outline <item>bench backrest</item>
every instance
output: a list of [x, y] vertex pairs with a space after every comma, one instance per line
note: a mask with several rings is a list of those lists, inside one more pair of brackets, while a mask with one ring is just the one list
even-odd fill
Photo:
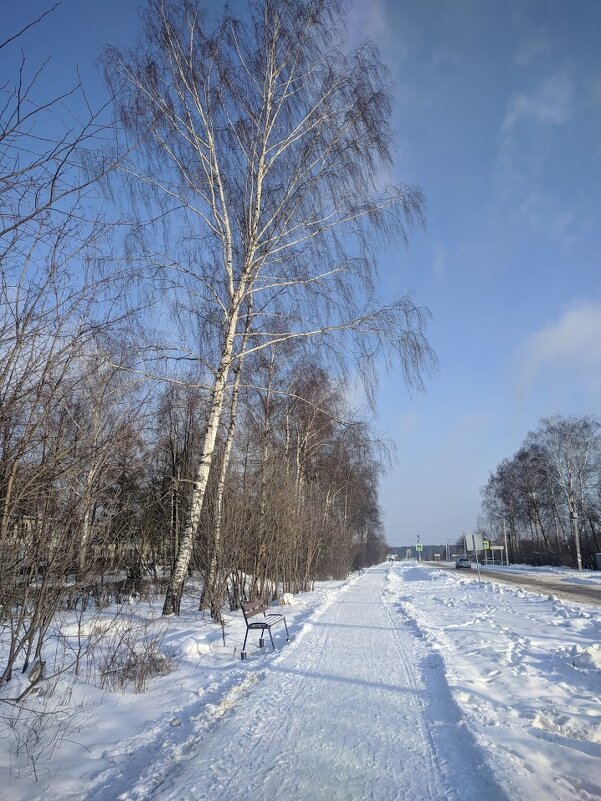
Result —
[[249, 618], [258, 614], [263, 613], [267, 610], [267, 606], [259, 600], [242, 603], [242, 608], [245, 619]]

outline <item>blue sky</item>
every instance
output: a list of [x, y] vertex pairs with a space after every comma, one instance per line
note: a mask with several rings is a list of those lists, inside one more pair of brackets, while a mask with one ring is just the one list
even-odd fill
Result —
[[[421, 185], [428, 202], [428, 231], [416, 232], [408, 249], [389, 249], [380, 255], [383, 296], [409, 291], [432, 310], [431, 342], [439, 358], [439, 372], [429, 381], [426, 394], [411, 398], [393, 377], [383, 377], [379, 398], [379, 428], [396, 443], [397, 464], [382, 484], [381, 496], [387, 539], [392, 544], [413, 544], [418, 533], [424, 542], [444, 542], [475, 526], [479, 511], [479, 490], [501, 459], [512, 454], [542, 415], [601, 412], [601, 52], [601, 3], [596, 0], [489, 0], [358, 0], [349, 17], [349, 33], [355, 42], [367, 35], [377, 44], [395, 82], [396, 180]], [[77, 64], [92, 96], [99, 96], [102, 84], [94, 65], [101, 44], [133, 42], [138, 27], [137, 0], [64, 0], [60, 9], [26, 40], [31, 62], [52, 56], [46, 79], [61, 89], [74, 78]], [[4, 30], [11, 31], [48, 6], [36, 0], [21, 4], [0, 0]]]
[[380, 425], [397, 443], [398, 465], [381, 487], [388, 542], [411, 545], [419, 532], [423, 541], [444, 542], [475, 525], [479, 511], [479, 490], [501, 459], [512, 454], [541, 416], [556, 413], [599, 413], [601, 403], [601, 62], [601, 4], [595, 0], [572, 2], [483, 2], [476, 0], [423, 0], [419, 3], [382, 0], [355, 6], [351, 30], [371, 37], [378, 45], [396, 83], [395, 127], [398, 133], [398, 179], [421, 185], [428, 200], [428, 231], [415, 236], [407, 252], [385, 254], [381, 273], [390, 291], [412, 290], [435, 314], [430, 336], [441, 366], [425, 395], [411, 400], [391, 380], [384, 380], [380, 397]]

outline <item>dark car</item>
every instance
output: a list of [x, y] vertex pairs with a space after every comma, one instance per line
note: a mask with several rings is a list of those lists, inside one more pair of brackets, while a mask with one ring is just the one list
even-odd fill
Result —
[[456, 560], [455, 565], [455, 569], [471, 569], [472, 565], [470, 559], [466, 557], [461, 557]]

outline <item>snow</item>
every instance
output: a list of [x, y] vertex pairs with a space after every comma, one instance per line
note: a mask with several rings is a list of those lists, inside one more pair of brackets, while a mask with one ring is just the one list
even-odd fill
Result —
[[401, 567], [388, 578], [389, 593], [398, 600], [400, 610], [443, 661], [446, 684], [476, 742], [483, 747], [498, 782], [511, 798], [563, 800], [601, 798], [601, 727], [599, 649], [601, 626], [599, 607], [569, 603], [491, 581], [478, 581], [442, 570], [422, 568], [423, 580], [416, 583], [415, 569]]
[[525, 565], [511, 565], [508, 567], [504, 566], [481, 563], [481, 568], [490, 571], [499, 572], [499, 576], [505, 573], [536, 577], [539, 581], [547, 578], [555, 580], [561, 580], [571, 584], [580, 584], [594, 586], [601, 586], [601, 571], [586, 571], [576, 572], [573, 568], [565, 567], [537, 567]]
[[[540, 580], [547, 578], [555, 580], [561, 580], [571, 584], [577, 583], [595, 586], [601, 586], [601, 571], [584, 570], [578, 572], [572, 567], [535, 566], [520, 564], [501, 565], [490, 562], [486, 563], [481, 560], [479, 565], [482, 570], [498, 572], [499, 576], [509, 573], [529, 577], [535, 577]], [[448, 567], [454, 567], [456, 561], [441, 561], [437, 563], [429, 563], [430, 565], [437, 564]], [[470, 557], [473, 570], [476, 565], [474, 557]]]
[[141, 623], [158, 627], [160, 647], [175, 669], [149, 682], [147, 693], [101, 691], [89, 682], [60, 680], [50, 705], [70, 696], [68, 723], [61, 742], [43, 752], [36, 765], [38, 781], [28, 772], [25, 758], [9, 752], [6, 731], [0, 730], [0, 777], [6, 801], [193, 801], [360, 799], [430, 801], [589, 801], [601, 798], [601, 619], [598, 606], [565, 602], [458, 572], [399, 562], [375, 567], [345, 582], [324, 583], [313, 593], [294, 596], [290, 605], [281, 598], [292, 636], [290, 643], [274, 628], [277, 651], [258, 649], [254, 635], [249, 636], [248, 661], [238, 659], [245, 628], [240, 613], [232, 613], [226, 624], [224, 647], [221, 630], [197, 613], [193, 597], [179, 619], [160, 620], [160, 604], [133, 604], [131, 612]]
[[576, 644], [571, 651], [573, 665], [578, 668], [591, 669], [601, 671], [601, 645], [596, 644], [586, 648]]

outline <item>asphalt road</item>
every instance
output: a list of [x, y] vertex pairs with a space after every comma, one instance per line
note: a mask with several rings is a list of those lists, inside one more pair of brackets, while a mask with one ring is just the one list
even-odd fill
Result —
[[[591, 584], [579, 584], [577, 576], [563, 576], [559, 578], [555, 576], [540, 576], [524, 575], [517, 573], [502, 572], [498, 570], [489, 570], [481, 566], [480, 570], [482, 575], [486, 575], [487, 579], [518, 585], [526, 589], [547, 594], [552, 594], [575, 602], [601, 604], [601, 586], [595, 586]], [[441, 569], [455, 570], [455, 567], [438, 563], [427, 563]], [[471, 571], [464, 570], [460, 571], [463, 576], [468, 573], [477, 580], [477, 572], [474, 566]]]

